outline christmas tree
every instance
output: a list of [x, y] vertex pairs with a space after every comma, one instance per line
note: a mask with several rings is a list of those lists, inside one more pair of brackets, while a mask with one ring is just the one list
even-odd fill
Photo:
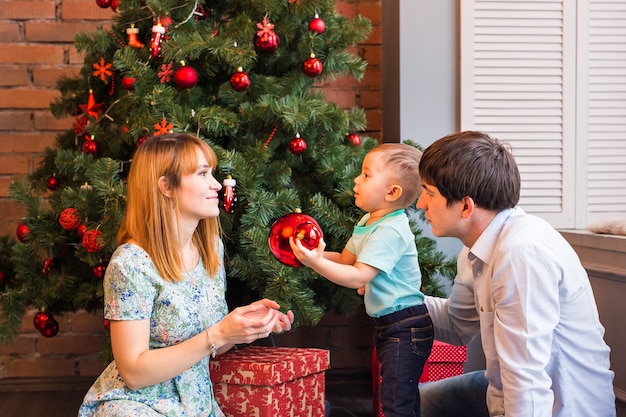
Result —
[[[363, 300], [355, 291], [342, 288], [316, 275], [311, 269], [286, 266], [271, 255], [267, 236], [274, 221], [298, 209], [318, 221], [329, 250], [341, 250], [362, 212], [355, 207], [351, 191], [364, 155], [378, 142], [362, 134], [367, 122], [360, 108], [342, 109], [326, 100], [316, 84], [339, 77], [362, 78], [367, 62], [348, 49], [368, 37], [372, 24], [360, 15], [350, 20], [336, 13], [334, 0], [213, 0], [209, 2], [172, 0], [96, 0], [100, 7], [113, 7], [118, 13], [110, 26], [88, 34], [77, 33], [74, 44], [86, 59], [78, 76], [58, 81], [61, 97], [50, 106], [55, 117], [73, 115], [76, 119], [72, 127], [58, 137], [55, 149], [49, 149], [40, 167], [25, 180], [10, 185], [11, 196], [25, 207], [27, 214], [17, 230], [17, 242], [5, 237], [0, 240], [0, 341], [7, 342], [16, 336], [26, 305], [40, 309], [34, 324], [46, 337], [59, 332], [53, 313], [102, 309], [102, 279], [110, 256], [115, 248], [115, 238], [125, 205], [125, 179], [135, 149], [149, 136], [173, 132], [190, 132], [208, 142], [217, 152], [221, 162], [215, 177], [224, 181], [224, 209], [221, 217], [227, 256], [226, 263], [231, 307], [262, 297], [274, 299], [285, 309], [293, 309], [297, 325], [314, 325], [331, 307], [342, 313], [354, 312]], [[425, 293], [440, 294], [437, 276], [450, 276], [455, 267], [414, 224]]]

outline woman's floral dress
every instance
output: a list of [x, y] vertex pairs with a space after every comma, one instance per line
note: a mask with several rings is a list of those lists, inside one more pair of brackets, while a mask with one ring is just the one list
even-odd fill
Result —
[[[228, 312], [225, 296], [226, 284], [223, 263], [215, 277], [208, 276], [202, 261], [180, 282], [168, 282], [162, 279], [148, 254], [137, 245], [125, 244], [117, 248], [108, 265], [104, 280], [104, 317], [111, 320], [150, 320], [150, 349], [156, 349], [177, 344], [203, 331], [212, 324], [222, 319]], [[79, 417], [111, 416], [120, 417], [160, 416], [183, 417], [223, 417], [222, 413], [214, 398], [209, 372], [208, 356], [171, 380], [135, 390], [127, 388], [120, 376], [114, 360], [101, 374], [87, 393], [79, 411]], [[223, 243], [219, 241], [220, 258], [223, 259]]]

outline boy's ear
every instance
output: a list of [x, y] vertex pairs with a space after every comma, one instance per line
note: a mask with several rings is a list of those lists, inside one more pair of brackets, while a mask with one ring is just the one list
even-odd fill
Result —
[[389, 202], [393, 202], [397, 200], [402, 196], [403, 192], [403, 190], [401, 186], [396, 184], [394, 184], [390, 186], [386, 196], [385, 195], [385, 200]]
[[158, 187], [160, 192], [167, 197], [170, 198], [172, 197], [172, 193], [169, 181], [168, 180], [165, 176], [161, 176], [158, 181]]

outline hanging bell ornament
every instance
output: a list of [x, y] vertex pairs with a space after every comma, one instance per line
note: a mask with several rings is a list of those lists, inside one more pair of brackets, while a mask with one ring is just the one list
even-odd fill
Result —
[[236, 191], [235, 188], [236, 184], [236, 180], [229, 176], [223, 180], [223, 202], [226, 213], [230, 214], [234, 213], [236, 207], [237, 201]]
[[165, 33], [165, 28], [160, 22], [155, 25], [153, 25], [151, 31], [152, 31], [152, 35], [150, 43], [150, 52], [152, 58], [156, 59], [161, 57], [161, 51], [163, 36]]

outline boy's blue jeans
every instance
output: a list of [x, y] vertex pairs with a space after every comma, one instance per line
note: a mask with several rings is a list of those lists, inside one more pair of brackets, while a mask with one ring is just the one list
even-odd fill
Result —
[[488, 382], [484, 375], [484, 371], [480, 370], [432, 382], [420, 384], [422, 417], [488, 417], [489, 413], [486, 404], [486, 393]]
[[381, 365], [381, 372], [380, 399], [383, 413], [385, 417], [420, 417], [420, 395], [418, 389], [419, 379], [431, 351], [434, 337], [432, 321], [425, 305], [419, 305], [411, 307], [377, 318], [371, 318], [375, 332], [374, 336], [378, 361]]

